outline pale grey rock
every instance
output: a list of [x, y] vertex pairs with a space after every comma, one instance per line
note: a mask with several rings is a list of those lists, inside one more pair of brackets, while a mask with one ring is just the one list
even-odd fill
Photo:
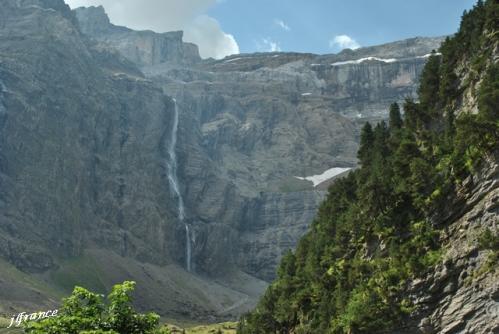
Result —
[[[135, 67], [97, 49], [87, 42], [73, 22], [73, 14], [63, 1], [20, 1], [8, 0], [2, 4], [0, 34], [0, 76], [1, 80], [0, 141], [0, 230], [0, 254], [22, 270], [38, 272], [57, 267], [57, 258], [78, 256], [88, 244], [96, 244], [119, 253], [160, 264], [174, 261], [184, 256], [178, 250], [183, 242], [174, 236], [177, 228], [175, 207], [171, 203], [165, 168], [167, 139], [171, 122], [173, 102], [150, 81], [145, 79]], [[114, 63], [114, 68], [105, 67], [109, 63]]]
[[[199, 241], [194, 247], [194, 262], [198, 270], [216, 276], [234, 267], [262, 279], [271, 280], [275, 275], [276, 267], [282, 254], [293, 247], [311, 222], [324, 193], [313, 191], [310, 183], [297, 181], [294, 177], [319, 174], [332, 167], [356, 167], [359, 128], [364, 122], [386, 119], [390, 103], [415, 95], [419, 75], [426, 61], [425, 55], [438, 47], [443, 38], [419, 38], [332, 55], [320, 55], [292, 53], [262, 53], [231, 56], [221, 60], [201, 60], [182, 55], [181, 36], [177, 33], [175, 42], [168, 41], [160, 56], [150, 56], [159, 48], [151, 46], [151, 40], [165, 39], [167, 35], [150, 32], [137, 32], [110, 24], [103, 8], [90, 7], [75, 9], [82, 31], [92, 39], [114, 49], [139, 66], [145, 75], [163, 87], [165, 93], [176, 98], [180, 110], [179, 147], [179, 177], [189, 219], [199, 235]], [[332, 66], [334, 62], [359, 59], [368, 56], [398, 59], [394, 62], [368, 61], [352, 65]], [[214, 242], [224, 234], [232, 237]]]
[[197, 46], [191, 43], [185, 43], [182, 41], [183, 31], [160, 33], [155, 33], [151, 31], [135, 31], [124, 27], [112, 25], [103, 7], [99, 7], [77, 8], [74, 12], [77, 18], [82, 32], [104, 44], [119, 51], [126, 58], [140, 66], [149, 66], [168, 63], [172, 63], [189, 64], [198, 62], [201, 60]]

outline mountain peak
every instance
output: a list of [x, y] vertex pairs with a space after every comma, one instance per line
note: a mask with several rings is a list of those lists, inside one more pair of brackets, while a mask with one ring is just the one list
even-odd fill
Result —
[[200, 61], [199, 51], [197, 46], [191, 43], [183, 43], [183, 31], [175, 31], [163, 33], [157, 33], [149, 30], [137, 31], [122, 26], [118, 26], [111, 23], [109, 18], [102, 6], [97, 7], [81, 7], [74, 10], [77, 19], [82, 32], [91, 38], [107, 45], [119, 51], [127, 58], [131, 61], [140, 66], [153, 66], [166, 63], [194, 63]]
[[73, 22], [74, 22], [74, 17], [69, 6], [62, 0], [4, 0], [1, 5], [4, 7], [24, 8], [29, 7], [39, 7], [45, 9], [51, 9], [56, 11]]

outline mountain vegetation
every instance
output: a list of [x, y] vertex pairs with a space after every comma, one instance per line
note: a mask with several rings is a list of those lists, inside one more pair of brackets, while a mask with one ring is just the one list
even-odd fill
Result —
[[[238, 333], [378, 333], [400, 329], [404, 322], [415, 310], [412, 300], [404, 293], [410, 281], [422, 276], [442, 259], [441, 231], [445, 228], [447, 208], [456, 201], [464, 179], [478, 170], [485, 159], [497, 159], [499, 136], [499, 65], [493, 56], [499, 37], [499, 3], [494, 0], [478, 2], [471, 11], [464, 13], [459, 31], [444, 42], [439, 51], [430, 56], [421, 77], [418, 102], [407, 98], [403, 106], [404, 116], [396, 103], [391, 106], [388, 123], [382, 122], [373, 126], [368, 123], [362, 129], [358, 157], [361, 167], [332, 185], [308, 233], [302, 238], [296, 250], [285, 255], [278, 270], [278, 278], [271, 284], [255, 309], [240, 319]], [[490, 231], [481, 236], [481, 246], [492, 250], [488, 270], [498, 270], [498, 236]], [[462, 106], [469, 100], [476, 101], [477, 110], [469, 110]]]

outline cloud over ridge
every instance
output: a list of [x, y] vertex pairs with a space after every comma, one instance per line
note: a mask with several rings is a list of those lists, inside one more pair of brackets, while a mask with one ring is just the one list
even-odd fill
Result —
[[337, 49], [341, 50], [346, 48], [354, 50], [360, 48], [360, 44], [352, 38], [349, 36], [344, 34], [342, 35], [337, 35], [330, 40], [329, 43], [329, 47], [332, 49]]
[[67, 4], [74, 8], [82, 6], [91, 6], [102, 5], [110, 17], [112, 23], [138, 30], [152, 30], [158, 32], [164, 32], [178, 30], [185, 30], [184, 41], [196, 43], [199, 47], [201, 56], [205, 57], [222, 58], [230, 54], [239, 53], [239, 48], [234, 36], [224, 32], [217, 20], [204, 14], [210, 7], [217, 4], [220, 0], [136, 0], [65, 0]]

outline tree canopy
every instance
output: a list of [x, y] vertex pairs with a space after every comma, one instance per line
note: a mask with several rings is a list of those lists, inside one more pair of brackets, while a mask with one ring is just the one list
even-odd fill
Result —
[[72, 295], [65, 299], [57, 317], [48, 318], [38, 322], [31, 322], [26, 325], [24, 329], [25, 333], [34, 334], [144, 334], [169, 334], [168, 329], [159, 329], [159, 316], [153, 313], [141, 314], [136, 312], [132, 305], [132, 299], [131, 295], [135, 286], [135, 282], [126, 281], [122, 284], [118, 284], [113, 287], [111, 292], [107, 297], [107, 302], [103, 301], [103, 296], [99, 294], [93, 293], [81, 287], [75, 287]]

